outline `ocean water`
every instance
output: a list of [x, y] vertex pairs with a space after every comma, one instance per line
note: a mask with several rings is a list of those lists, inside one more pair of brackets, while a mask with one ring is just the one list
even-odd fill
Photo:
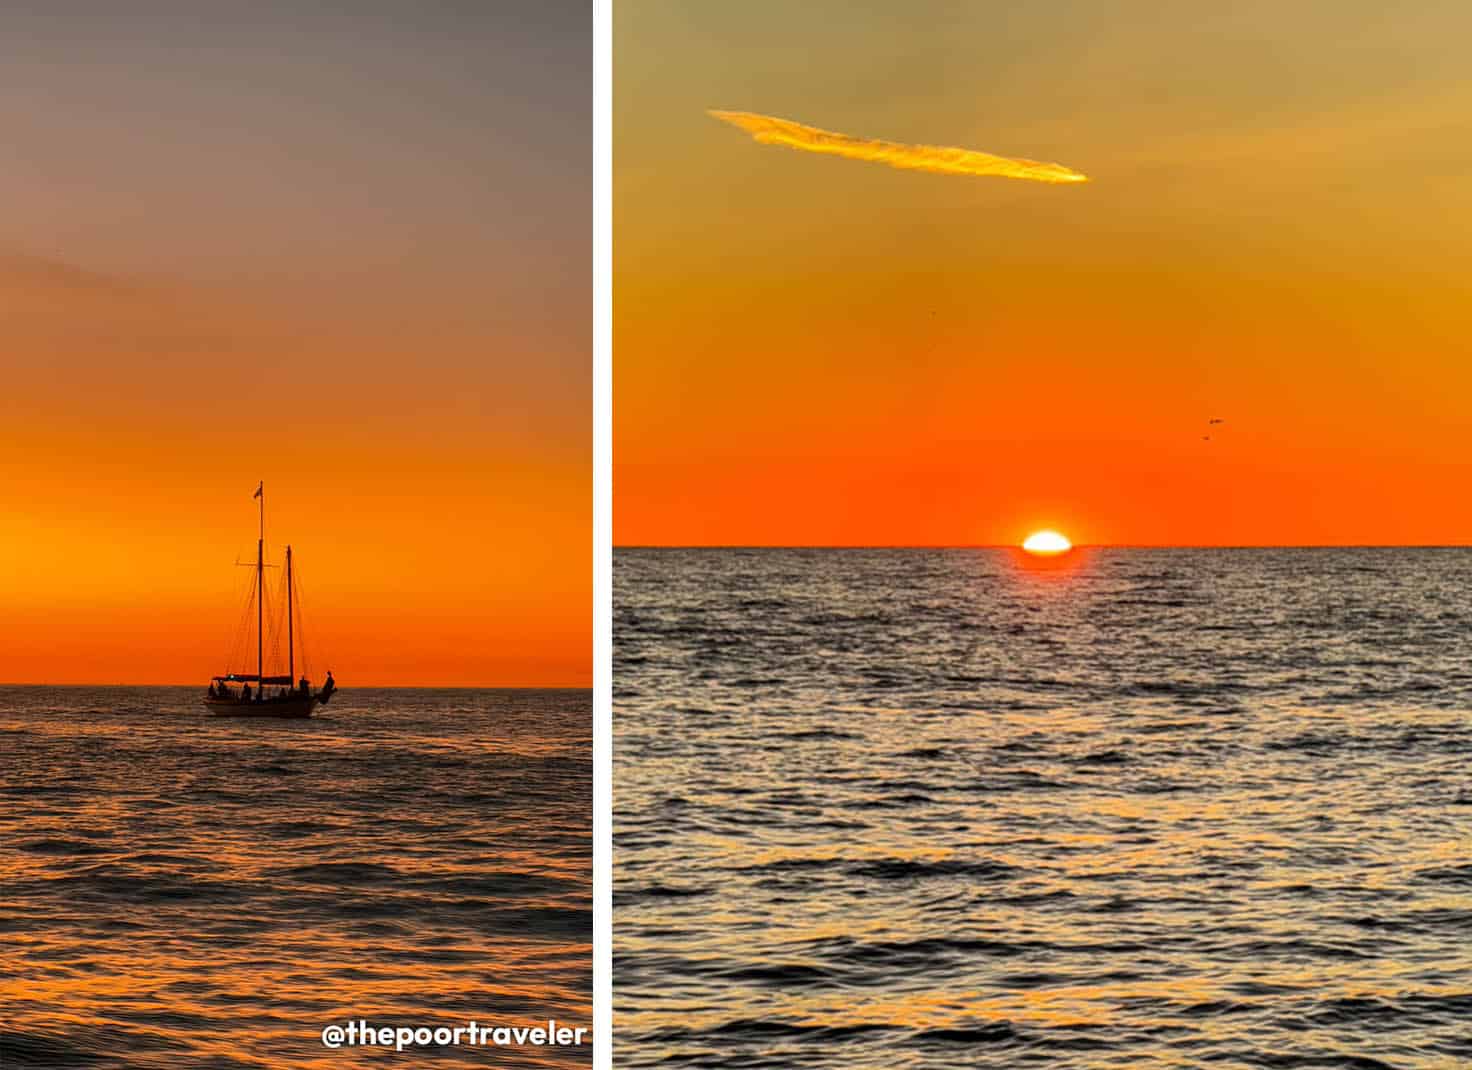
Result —
[[410, 1054], [323, 1047], [319, 1034], [327, 1025], [362, 1019], [374, 1026], [536, 1025], [550, 1018], [584, 1028], [591, 1024], [591, 699], [589, 691], [357, 690], [349, 684], [312, 721], [217, 720], [199, 709], [199, 688], [0, 688], [0, 1068], [336, 1068], [392, 1059], [400, 1065], [588, 1066], [592, 1048], [417, 1048]]
[[1472, 550], [1097, 550], [1045, 566], [1004, 550], [619, 550], [615, 557], [615, 1056], [619, 1067], [862, 1068], [1451, 1068], [1472, 1063]]

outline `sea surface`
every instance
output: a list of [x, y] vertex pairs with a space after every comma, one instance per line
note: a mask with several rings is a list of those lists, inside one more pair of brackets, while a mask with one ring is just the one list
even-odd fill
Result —
[[857, 1068], [1447, 1068], [1472, 1066], [1472, 550], [1085, 550], [1047, 564], [1004, 550], [619, 550], [615, 556], [615, 1060], [618, 1067]]
[[364, 1018], [374, 1027], [545, 1024], [591, 1025], [591, 699], [589, 691], [355, 689], [348, 684], [308, 721], [240, 720], [208, 717], [199, 706], [200, 688], [0, 688], [0, 1068], [39, 1068], [337, 1068], [381, 1063], [567, 1067], [591, 1065], [591, 1048], [417, 1048], [410, 1054], [323, 1047], [322, 1028]]

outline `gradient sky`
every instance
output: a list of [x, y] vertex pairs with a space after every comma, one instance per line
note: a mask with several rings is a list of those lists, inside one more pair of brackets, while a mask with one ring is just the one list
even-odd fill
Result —
[[299, 560], [311, 647], [342, 684], [586, 685], [591, 677], [590, 446], [591, 11], [585, 3], [498, 0], [494, 3], [358, 4], [230, 3], [5, 5], [0, 29], [0, 461], [0, 682], [203, 682], [220, 667], [238, 617], [236, 557], [254, 558], [255, 483], [266, 480], [271, 554], [290, 540]]
[[[705, 4], [647, 0], [615, 5], [615, 541], [621, 544], [1011, 544], [1036, 527], [1059, 527], [1079, 542], [1141, 544], [1469, 543], [1472, 535], [1472, 81], [1465, 59], [1472, 7], [1440, 4], [1392, 8], [1365, 2], [1121, 3]], [[1074, 187], [921, 173], [764, 146], [706, 114], [709, 109], [757, 112], [855, 136], [971, 149], [1076, 167], [1092, 180]]]

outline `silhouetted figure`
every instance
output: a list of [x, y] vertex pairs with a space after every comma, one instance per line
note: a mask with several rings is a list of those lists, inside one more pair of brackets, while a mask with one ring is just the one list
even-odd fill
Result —
[[331, 670], [327, 672], [325, 683], [317, 698], [324, 704], [328, 702], [336, 687]]
[[307, 678], [304, 674], [300, 679], [298, 687], [300, 692], [304, 695], [310, 694], [310, 685]]
[[211, 682], [208, 688], [208, 698], [213, 699], [217, 697], [215, 686], [213, 682]]
[[250, 685], [248, 682], [243, 685], [242, 696], [243, 701], [247, 702], [251, 701], [251, 694], [252, 694]]

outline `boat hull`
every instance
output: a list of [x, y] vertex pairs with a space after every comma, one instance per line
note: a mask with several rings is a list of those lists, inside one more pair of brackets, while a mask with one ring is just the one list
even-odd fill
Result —
[[202, 700], [205, 707], [211, 715], [221, 717], [245, 717], [291, 719], [310, 718], [318, 701], [315, 695], [295, 696], [285, 699], [268, 699], [264, 701], [244, 701], [238, 698], [206, 698]]

